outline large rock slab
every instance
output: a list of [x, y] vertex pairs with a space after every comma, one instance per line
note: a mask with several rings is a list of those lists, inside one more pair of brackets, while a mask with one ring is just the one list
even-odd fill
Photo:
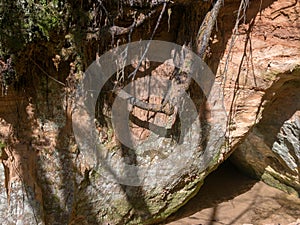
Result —
[[300, 71], [296, 70], [290, 74], [283, 74], [280, 80], [276, 82], [268, 93], [266, 93], [259, 120], [255, 127], [251, 130], [245, 140], [241, 143], [233, 154], [233, 161], [244, 170], [259, 178], [262, 178], [265, 182], [288, 192], [297, 194], [300, 190], [299, 175], [300, 177], [300, 94]]

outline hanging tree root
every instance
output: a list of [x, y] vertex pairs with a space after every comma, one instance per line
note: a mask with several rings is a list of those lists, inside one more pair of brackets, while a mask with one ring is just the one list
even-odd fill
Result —
[[197, 39], [196, 52], [200, 58], [204, 60], [205, 56], [206, 49], [207, 49], [210, 37], [215, 24], [216, 24], [217, 17], [219, 13], [221, 7], [223, 3], [223, 0], [218, 0], [214, 5], [211, 11], [206, 14], [205, 18], [202, 23], [200, 27], [197, 35]]
[[[115, 93], [123, 99], [128, 101], [132, 105], [144, 110], [163, 113], [167, 115], [171, 115], [175, 112], [176, 114], [178, 110], [174, 110], [174, 107], [178, 106], [181, 98], [188, 89], [191, 83], [192, 78], [188, 75], [186, 79], [183, 84], [178, 85], [178, 82], [173, 82], [176, 77], [181, 73], [178, 69], [173, 72], [178, 73], [174, 75], [174, 76], [167, 94], [164, 100], [161, 104], [153, 104], [142, 101], [132, 96], [126, 92], [122, 90], [116, 90]], [[218, 0], [214, 5], [211, 11], [207, 13], [199, 29], [197, 36], [196, 49], [195, 47], [196, 53], [201, 59], [205, 59], [206, 50], [208, 46], [210, 37], [217, 19], [223, 0]], [[131, 26], [128, 28], [117, 31], [115, 29], [115, 34], [121, 34], [129, 32]], [[165, 10], [166, 5], [165, 3], [161, 14], [157, 24], [159, 24], [162, 15]], [[145, 53], [140, 61], [141, 63], [142, 61], [146, 54]], [[154, 31], [156, 31], [157, 25]]]
[[[217, 20], [218, 15], [221, 7], [223, 3], [223, 0], [218, 0], [214, 5], [211, 11], [208, 12], [205, 17], [198, 31], [197, 37], [196, 48], [195, 46], [196, 54], [203, 60], [204, 60], [206, 56], [206, 50], [209, 44], [209, 40]], [[192, 80], [191, 76], [188, 75], [183, 85], [177, 86], [179, 85], [175, 83], [177, 82], [172, 82], [172, 84], [169, 89], [168, 94], [163, 104], [165, 104], [171, 101], [172, 103], [171, 105], [175, 106], [179, 104], [181, 98], [188, 89], [190, 85]], [[173, 79], [176, 79], [176, 76], [179, 76], [180, 71], [179, 70], [175, 70], [174, 72]], [[178, 91], [175, 90], [179, 88], [182, 88], [182, 90]]]

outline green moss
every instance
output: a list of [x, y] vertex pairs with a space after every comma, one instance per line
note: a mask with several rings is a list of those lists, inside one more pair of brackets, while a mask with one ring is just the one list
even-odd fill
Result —
[[267, 171], [265, 171], [261, 177], [261, 178], [265, 183], [269, 185], [285, 192], [289, 194], [290, 194], [294, 195], [298, 197], [298, 192], [293, 188], [285, 184], [284, 184], [278, 180]]
[[268, 81], [274, 81], [279, 73], [280, 72], [273, 71], [272, 72], [268, 72], [263, 75], [263, 78]]
[[[157, 212], [161, 211], [161, 213], [159, 213], [155, 216], [154, 217], [143, 222], [144, 225], [158, 223], [163, 221], [172, 214], [174, 213], [183, 206], [192, 198], [197, 194], [203, 184], [203, 181], [206, 173], [202, 173], [199, 177], [188, 184], [184, 186], [184, 189], [179, 191], [172, 195], [172, 196], [170, 200], [166, 202], [166, 206], [162, 211], [162, 203], [163, 202], [159, 201], [154, 206], [152, 201], [150, 206], [151, 212]], [[132, 221], [128, 224], [137, 224], [136, 221]]]
[[107, 132], [108, 142], [112, 142], [113, 141], [114, 133], [113, 129], [112, 128], [108, 128]]
[[6, 144], [4, 142], [0, 141], [0, 158], [4, 157], [3, 156], [3, 148], [7, 147], [6, 146]]
[[[162, 215], [162, 218], [166, 218], [170, 215], [175, 212], [184, 205], [192, 198], [197, 194], [203, 184], [203, 179], [204, 179], [201, 175], [200, 178], [196, 179], [192, 182], [191, 182], [184, 187], [184, 190], [177, 192], [173, 199], [172, 200], [171, 204], [172, 204], [177, 207], [169, 208], [164, 212], [160, 215]], [[176, 204], [179, 202], [181, 204]], [[185, 199], [183, 202], [182, 199]]]
[[130, 204], [122, 199], [118, 200], [114, 200], [113, 202], [113, 206], [116, 210], [118, 212], [114, 212], [114, 215], [112, 215], [112, 219], [116, 219], [117, 220], [123, 217], [128, 214], [128, 212], [132, 209], [132, 205], [131, 207]]
[[[214, 156], [214, 157], [210, 165], [206, 171], [202, 173], [195, 179], [189, 183], [184, 185], [183, 189], [179, 190], [170, 196], [170, 197], [166, 202], [162, 203], [161, 199], [158, 199], [156, 203], [152, 201], [148, 204], [150, 212], [154, 215], [152, 218], [145, 221], [139, 220], [130, 221], [128, 224], [139, 224], [148, 225], [158, 223], [163, 221], [183, 206], [192, 198], [197, 194], [204, 182], [204, 178], [214, 170], [216, 169], [218, 165], [217, 161], [219, 160], [219, 153]], [[163, 203], [166, 206], [162, 206]]]
[[4, 142], [0, 141], [0, 149], [7, 147], [6, 146], [6, 144]]

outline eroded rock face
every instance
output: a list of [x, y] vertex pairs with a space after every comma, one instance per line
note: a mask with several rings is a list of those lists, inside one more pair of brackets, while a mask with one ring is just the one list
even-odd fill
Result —
[[[271, 87], [274, 82], [279, 79], [280, 74], [289, 73], [295, 69], [300, 63], [299, 39], [298, 35], [299, 29], [299, 17], [298, 12], [299, 4], [292, 1], [265, 1], [260, 7], [251, 2], [246, 14], [245, 24], [239, 25], [236, 36], [219, 31], [216, 35], [212, 45], [212, 56], [211, 60], [212, 68], [216, 67], [217, 75], [217, 79], [223, 82], [225, 93], [225, 103], [228, 114], [231, 118], [230, 125], [229, 137], [233, 147], [247, 134], [249, 130], [255, 123], [260, 110], [260, 106], [264, 101], [265, 95]], [[233, 2], [224, 5], [224, 8], [220, 15], [220, 20], [221, 30], [225, 30], [229, 29], [229, 25], [222, 21], [235, 21], [235, 15], [228, 14], [227, 11], [235, 10]], [[215, 58], [219, 51], [221, 45], [226, 45], [224, 55], [219, 62]], [[261, 12], [258, 10], [261, 6]]]
[[266, 93], [265, 103], [261, 108], [262, 113], [258, 123], [250, 132], [246, 138], [233, 154], [233, 159], [236, 165], [240, 166], [244, 170], [250, 172], [255, 176], [262, 179], [267, 183], [291, 193], [296, 192], [295, 195], [300, 190], [299, 182], [300, 136], [300, 87], [299, 70], [289, 74], [283, 74], [281, 79], [275, 83], [271, 89], [273, 93]]
[[[0, 149], [1, 153], [0, 178], [0, 207], [1, 211], [0, 220], [1, 224], [37, 224], [41, 225], [45, 224], [44, 217], [44, 211], [42, 205], [42, 195], [38, 186], [32, 176], [35, 172], [35, 163], [33, 160], [34, 155], [32, 149], [28, 149], [26, 144], [17, 144], [14, 146], [10, 145], [13, 138], [13, 127], [6, 121], [0, 118]], [[10, 115], [9, 108], [5, 110], [9, 118], [15, 117]], [[22, 163], [25, 158], [28, 163]]]
[[[180, 121], [179, 132], [174, 129], [178, 120], [174, 119], [175, 115], [168, 116], [166, 120], [150, 122], [145, 118], [145, 123], [156, 128], [149, 131], [148, 137], [138, 141], [136, 147], [132, 142], [128, 144], [131, 135], [126, 128], [126, 114], [127, 102], [119, 100], [113, 119], [119, 131], [115, 131], [124, 146], [121, 148], [119, 144], [113, 141], [101, 141], [98, 168], [92, 168], [79, 185], [76, 194], [77, 198], [75, 204], [74, 220], [85, 214], [86, 223], [93, 224], [99, 223], [126, 224], [149, 224], [162, 221], [186, 202], [189, 198], [195, 194], [201, 185], [205, 176], [209, 174], [218, 163], [221, 146], [223, 145], [226, 125], [226, 116], [223, 105], [222, 90], [219, 85], [213, 85], [206, 103], [209, 107], [210, 114], [205, 117], [197, 118], [204, 104], [191, 104], [191, 99], [178, 100], [181, 106], [177, 108]], [[88, 150], [95, 146], [95, 142], [86, 136], [92, 126], [84, 126], [87, 121], [92, 121], [83, 109], [86, 101], [81, 101], [81, 109], [73, 112], [73, 130], [84, 151], [84, 146], [92, 145]], [[162, 69], [168, 66], [164, 63], [155, 70], [150, 79], [137, 78], [135, 84], [138, 88], [125, 90], [133, 96], [134, 92], [146, 96], [149, 92], [154, 96], [159, 94], [163, 87], [157, 88], [155, 85], [164, 83], [162, 79], [157, 78], [158, 74], [164, 74]], [[94, 78], [100, 69], [101, 61], [91, 65], [86, 74]], [[201, 102], [203, 95], [199, 87], [194, 87], [193, 98]], [[163, 129], [157, 129], [165, 125], [167, 134], [163, 134]], [[151, 99], [149, 103], [157, 103], [160, 99]], [[184, 87], [180, 86], [174, 90], [182, 91]], [[206, 76], [215, 77], [207, 71]], [[99, 210], [99, 214], [94, 214], [95, 209]], [[138, 94], [138, 99], [143, 99]], [[84, 157], [86, 152], [81, 152]], [[208, 66], [202, 64], [203, 68]], [[113, 143], [113, 148], [109, 147]], [[130, 144], [135, 147], [130, 148]], [[92, 158], [89, 163], [93, 162]]]
[[[263, 179], [273, 185], [290, 192], [299, 192], [299, 127], [298, 123], [299, 117], [299, 67], [300, 61], [299, 23], [299, 3], [292, 1], [265, 1], [261, 6], [262, 11], [256, 14], [255, 8], [250, 7], [246, 16], [246, 24], [239, 26], [238, 35], [232, 37], [235, 42], [231, 50], [229, 43], [225, 52], [230, 53], [232, 60], [227, 60], [227, 56], [221, 60], [218, 66], [220, 79], [225, 80], [225, 95], [227, 112], [230, 117], [229, 128], [228, 132], [231, 145], [230, 151], [234, 151], [233, 158], [234, 163], [255, 176]], [[224, 21], [229, 20], [230, 15], [224, 14]], [[215, 42], [216, 47], [222, 43]], [[224, 9], [232, 7], [228, 4]], [[228, 69], [224, 76], [226, 65]], [[216, 35], [218, 40], [223, 40]], [[251, 18], [253, 14], [257, 15]]]
[[[299, 69], [295, 69], [300, 63], [298, 28], [299, 3], [287, 0], [274, 1], [251, 2], [246, 15], [245, 23], [238, 26], [237, 35], [232, 36], [232, 31], [236, 17], [235, 13], [239, 6], [239, 1], [225, 1], [218, 23], [218, 30], [213, 37], [210, 50], [212, 54], [208, 60], [210, 65], [217, 74], [217, 82], [225, 87], [225, 107], [229, 117], [229, 130], [227, 138], [230, 140], [231, 148], [219, 148], [225, 146], [224, 135], [217, 133], [211, 137], [218, 145], [209, 153], [210, 163], [199, 169], [199, 164], [203, 163], [200, 150], [193, 156], [193, 162], [185, 162], [187, 166], [165, 182], [161, 182], [155, 187], [134, 187], [108, 182], [103, 175], [108, 172], [101, 166], [97, 168], [91, 166], [78, 149], [73, 136], [65, 93], [60, 87], [42, 78], [37, 83], [36, 94], [32, 102], [21, 94], [15, 94], [11, 106], [13, 110], [17, 104], [19, 115], [5, 105], [0, 105], [0, 114], [5, 122], [1, 126], [1, 141], [6, 142], [5, 151], [12, 150], [11, 157], [0, 157], [4, 166], [0, 168], [1, 190], [1, 224], [17, 223], [44, 224], [150, 224], [164, 219], [188, 201], [200, 188], [205, 177], [235, 150], [234, 156], [235, 162], [246, 170], [272, 183], [292, 192], [292, 188], [299, 191]], [[185, 5], [176, 5], [172, 10], [171, 21], [164, 17], [157, 35], [159, 39], [184, 43], [185, 33], [193, 36], [199, 26], [198, 18], [203, 18], [203, 14], [194, 1], [177, 1]], [[104, 138], [104, 142], [109, 148], [108, 155], [118, 160], [129, 152], [121, 152], [113, 138], [112, 131], [107, 128], [99, 131]], [[154, 136], [157, 142], [153, 141], [145, 156], [154, 161], [163, 156], [160, 150], [167, 153], [166, 144], [158, 137]], [[16, 175], [15, 167], [22, 168], [23, 174], [28, 175], [24, 181], [29, 187], [24, 190], [21, 184], [22, 179]], [[10, 125], [14, 132], [14, 140], [8, 140], [7, 135]], [[144, 32], [137, 32], [132, 36], [139, 41]], [[191, 87], [191, 93], [196, 100], [199, 96]], [[137, 1], [137, 6], [143, 5], [145, 1]], [[5, 165], [12, 173], [5, 172]], [[54, 77], [57, 71], [51, 67]], [[6, 212], [10, 220], [4, 220]], [[145, 32], [149, 28], [140, 28]], [[227, 68], [226, 77], [223, 72]], [[11, 191], [6, 192], [4, 187]], [[218, 143], [220, 139], [223, 144]]]

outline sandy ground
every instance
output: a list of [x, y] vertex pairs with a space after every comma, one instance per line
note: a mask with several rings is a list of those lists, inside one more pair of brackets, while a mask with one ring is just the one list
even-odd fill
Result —
[[295, 224], [300, 225], [300, 198], [292, 196], [274, 188], [270, 187], [263, 183], [249, 178], [242, 174], [234, 167], [230, 163], [226, 163], [208, 177], [206, 178], [205, 183], [198, 194], [192, 199], [181, 209], [177, 212], [164, 224], [175, 225], [236, 225], [248, 224], [259, 225], [280, 225]]

